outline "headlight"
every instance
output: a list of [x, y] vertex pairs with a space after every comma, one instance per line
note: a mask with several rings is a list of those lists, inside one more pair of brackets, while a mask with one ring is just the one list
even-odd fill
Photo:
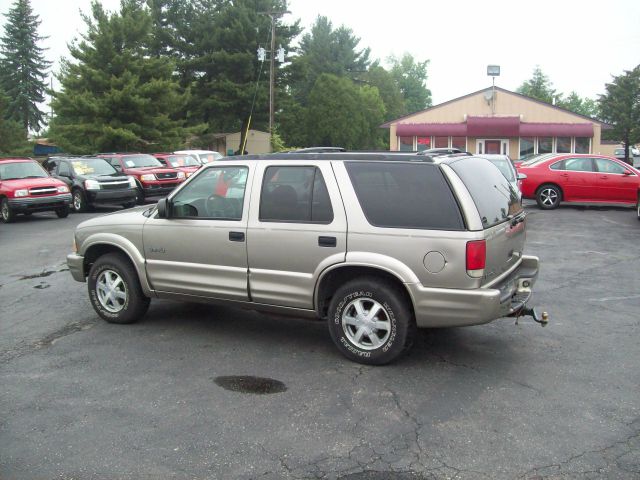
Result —
[[99, 190], [100, 188], [100, 184], [96, 180], [92, 180], [88, 179], [90, 180], [85, 180], [84, 184], [86, 190]]
[[156, 178], [154, 174], [144, 174], [140, 176], [140, 179], [143, 181], [154, 181]]
[[28, 190], [24, 189], [22, 190], [17, 190], [14, 192], [14, 196], [17, 197], [23, 197], [28, 196]]
[[187, 172], [186, 175], [187, 179], [188, 178], [194, 173], [192, 172]]
[[65, 185], [61, 186], [58, 186], [57, 189], [58, 193], [67, 193], [69, 192], [69, 188]]
[[185, 173], [183, 171], [179, 171], [177, 174], [177, 178], [180, 179], [184, 179], [185, 177]]
[[135, 182], [135, 177], [129, 176], [128, 179], [130, 187], [135, 188], [137, 187], [136, 180]]

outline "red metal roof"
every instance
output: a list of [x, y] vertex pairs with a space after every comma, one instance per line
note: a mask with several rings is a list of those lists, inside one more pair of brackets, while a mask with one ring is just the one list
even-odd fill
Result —
[[593, 137], [593, 123], [578, 123], [574, 124], [560, 123], [520, 123], [520, 136], [525, 137], [544, 136]]
[[401, 136], [466, 136], [467, 126], [465, 123], [412, 123], [408, 124], [398, 124], [396, 130], [396, 135]]
[[517, 137], [519, 134], [520, 120], [519, 116], [505, 117], [467, 116], [467, 136], [474, 137], [488, 136], [493, 137]]

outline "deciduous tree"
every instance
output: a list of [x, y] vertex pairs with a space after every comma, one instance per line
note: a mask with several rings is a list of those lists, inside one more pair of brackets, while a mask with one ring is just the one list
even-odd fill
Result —
[[426, 81], [428, 76], [427, 71], [429, 60], [421, 61], [417, 61], [410, 53], [406, 53], [400, 58], [393, 56], [388, 59], [391, 65], [390, 73], [395, 79], [398, 86], [404, 98], [405, 109], [409, 114], [432, 106], [431, 92], [426, 86]]
[[558, 95], [547, 75], [544, 74], [539, 66], [535, 66], [532, 77], [521, 85], [516, 91], [519, 93], [538, 100], [551, 104], [558, 99]]

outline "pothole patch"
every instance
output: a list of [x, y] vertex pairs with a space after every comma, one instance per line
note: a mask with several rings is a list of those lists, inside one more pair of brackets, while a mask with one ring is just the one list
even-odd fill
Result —
[[219, 386], [227, 390], [241, 393], [256, 394], [261, 395], [279, 393], [286, 391], [287, 387], [283, 382], [268, 378], [249, 376], [219, 376], [214, 378], [214, 382]]

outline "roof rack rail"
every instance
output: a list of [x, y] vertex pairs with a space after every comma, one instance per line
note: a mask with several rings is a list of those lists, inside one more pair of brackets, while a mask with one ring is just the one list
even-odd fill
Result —
[[297, 152], [287, 153], [281, 152], [277, 153], [241, 155], [226, 157], [217, 161], [252, 160], [292, 160], [294, 157], [298, 159], [317, 160], [355, 160], [378, 161], [404, 161], [434, 163], [432, 157], [428, 156], [419, 156], [413, 153], [387, 151], [383, 152], [353, 151], [346, 151], [342, 152], [331, 152], [327, 153], [323, 152], [317, 153]]

